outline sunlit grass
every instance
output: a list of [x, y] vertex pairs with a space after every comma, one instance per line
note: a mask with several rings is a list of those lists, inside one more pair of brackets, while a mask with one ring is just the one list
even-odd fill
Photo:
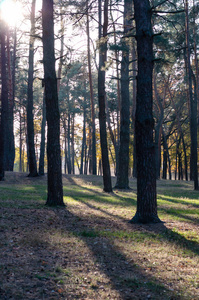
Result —
[[[0, 207], [18, 209], [20, 218], [22, 214], [19, 208], [31, 209], [24, 218], [22, 222], [28, 222], [28, 226], [23, 224], [25, 233], [20, 239], [5, 239], [0, 245], [1, 247], [12, 246], [16, 249], [27, 248], [31, 254], [38, 248], [42, 251], [49, 249], [57, 259], [54, 266], [43, 264], [34, 274], [34, 278], [41, 281], [52, 280], [68, 290], [68, 280], [75, 288], [79, 285], [86, 285], [91, 299], [95, 298], [92, 293], [99, 289], [99, 281], [103, 281], [103, 285], [110, 288], [110, 280], [114, 280], [121, 286], [131, 289], [147, 289], [148, 295], [152, 295], [152, 299], [165, 299], [164, 293], [169, 295], [167, 299], [194, 299], [199, 285], [199, 275], [195, 273], [199, 263], [199, 234], [198, 230], [199, 218], [199, 192], [194, 191], [191, 182], [158, 181], [157, 195], [159, 216], [164, 223], [160, 225], [133, 225], [128, 223], [135, 213], [136, 209], [136, 180], [130, 180], [131, 191], [115, 190], [109, 194], [102, 191], [102, 177], [65, 176], [63, 182], [64, 201], [67, 208], [58, 209], [45, 206], [47, 194], [46, 182], [32, 183], [30, 179], [28, 183], [11, 185], [4, 183], [0, 183]], [[133, 268], [133, 273], [114, 272], [114, 276], [110, 279], [105, 270], [107, 266], [111, 270], [117, 267], [117, 262]], [[15, 217], [16, 211], [15, 209], [0, 216], [10, 224], [5, 223], [0, 226], [0, 230], [8, 231]], [[109, 265], [105, 260], [108, 254], [107, 261], [114, 259], [114, 263]], [[30, 232], [28, 228], [29, 224], [35, 228]], [[157, 298], [158, 292], [164, 295]], [[95, 271], [90, 272], [91, 265]], [[75, 263], [67, 264], [70, 260]], [[87, 270], [84, 265], [86, 260]], [[10, 246], [10, 240], [14, 241]], [[90, 275], [85, 275], [86, 271]]]

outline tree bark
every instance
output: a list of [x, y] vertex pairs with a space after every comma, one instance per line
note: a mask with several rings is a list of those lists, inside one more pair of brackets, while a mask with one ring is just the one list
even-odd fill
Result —
[[151, 21], [151, 10], [149, 0], [134, 0], [134, 4], [136, 28], [137, 49], [138, 57], [137, 93], [136, 119], [135, 120], [136, 145], [137, 159], [137, 210], [135, 215], [130, 222], [133, 223], [146, 223], [153, 222], [151, 223], [161, 222], [157, 214], [156, 183], [155, 160], [155, 150], [153, 138], [154, 122], [152, 111], [152, 106], [153, 102], [152, 95], [152, 84], [153, 62], [153, 35]]
[[108, 0], [105, 0], [104, 5], [104, 13], [103, 36], [103, 40], [102, 42], [101, 35], [101, 0], [98, 0], [99, 8], [99, 59], [98, 82], [98, 92], [99, 112], [100, 134], [100, 138], [102, 158], [103, 174], [104, 191], [107, 192], [112, 192], [112, 188], [110, 168], [108, 153], [107, 136], [106, 127], [106, 123], [105, 100], [106, 95], [105, 90], [105, 64], [107, 56], [107, 38], [108, 16]]
[[44, 166], [45, 150], [45, 136], [46, 120], [46, 109], [45, 98], [45, 94], [44, 92], [43, 101], [42, 118], [41, 133], [41, 137], [40, 152], [39, 169], [39, 175], [44, 175]]
[[124, 0], [124, 20], [123, 24], [124, 28], [124, 34], [122, 44], [123, 49], [122, 53], [121, 72], [121, 109], [120, 132], [120, 145], [119, 150], [118, 169], [116, 186], [115, 187], [119, 189], [129, 189], [129, 180], [128, 176], [129, 166], [129, 152], [130, 130], [129, 126], [130, 124], [130, 111], [129, 88], [129, 41], [126, 36], [131, 28], [132, 0]]
[[83, 133], [82, 142], [81, 157], [80, 172], [80, 174], [83, 174], [83, 168], [84, 156], [86, 144], [86, 99], [84, 94], [83, 114]]
[[94, 99], [93, 86], [92, 73], [91, 66], [90, 47], [90, 34], [89, 21], [88, 4], [88, 0], [87, 1], [87, 50], [88, 62], [89, 80], [90, 93], [91, 109], [91, 114], [92, 132], [92, 174], [95, 175], [97, 174], [96, 159], [96, 137], [95, 122], [95, 118]]
[[[15, 155], [14, 135], [14, 114], [13, 116], [14, 100], [12, 79], [12, 73], [11, 58], [10, 47], [9, 28], [7, 28], [7, 64], [8, 84], [8, 110], [7, 127], [7, 131], [6, 129], [7, 135], [7, 144], [8, 142], [7, 149], [7, 153], [5, 153], [5, 171], [13, 171]], [[16, 55], [16, 53], [13, 54]]]
[[5, 160], [6, 144], [6, 130], [7, 126], [8, 106], [8, 94], [7, 79], [6, 58], [6, 53], [5, 48], [6, 50], [5, 35], [5, 25], [1, 23], [0, 33], [1, 53], [1, 86], [1, 112], [0, 133], [0, 181], [4, 179], [5, 169], [5, 163], [4, 158]]
[[188, 91], [190, 107], [190, 123], [191, 143], [191, 166], [193, 173], [194, 187], [195, 191], [199, 189], [198, 181], [197, 152], [197, 101], [193, 98], [192, 83], [192, 74], [190, 58], [190, 46], [189, 25], [189, 19], [188, 2], [189, 1], [185, 0], [185, 14], [186, 18], [185, 22], [186, 26], [185, 25], [186, 31], [186, 42], [187, 58], [188, 78]]
[[61, 162], [60, 139], [60, 117], [58, 103], [57, 78], [56, 79], [55, 65], [54, 42], [54, 33], [53, 10], [53, 0], [43, 0], [42, 11], [43, 42], [43, 52], [44, 74], [45, 93], [46, 109], [46, 116], [48, 128], [47, 139], [47, 147], [48, 169], [48, 193], [47, 200], [46, 204], [50, 206], [64, 206], [63, 197], [62, 175], [61, 170]]
[[34, 138], [34, 133], [33, 102], [33, 85], [34, 63], [34, 39], [33, 35], [35, 34], [35, 8], [36, 0], [32, 0], [31, 15], [31, 28], [30, 32], [29, 53], [29, 59], [28, 80], [28, 86], [27, 113], [27, 126], [28, 148], [28, 155], [29, 171], [29, 175], [27, 176], [33, 177], [38, 175], [37, 171], [37, 167], [35, 151]]

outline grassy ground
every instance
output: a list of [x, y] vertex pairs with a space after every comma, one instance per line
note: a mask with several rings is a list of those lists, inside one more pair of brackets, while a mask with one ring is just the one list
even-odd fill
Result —
[[131, 191], [122, 191], [116, 190], [110, 194], [102, 193], [102, 178], [89, 176], [63, 176], [65, 208], [49, 208], [45, 206], [46, 194], [46, 177], [28, 178], [24, 174], [7, 172], [5, 181], [0, 184], [0, 299], [100, 299], [187, 299], [199, 299], [199, 192], [194, 192], [192, 183], [188, 182], [168, 181], [158, 181], [158, 202], [159, 216], [165, 223], [152, 225], [133, 225], [128, 223], [135, 213], [136, 205], [136, 180], [130, 180]]

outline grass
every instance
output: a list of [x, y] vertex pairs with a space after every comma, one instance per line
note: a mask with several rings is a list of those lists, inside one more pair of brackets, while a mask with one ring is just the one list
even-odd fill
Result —
[[136, 212], [136, 180], [130, 180], [131, 191], [122, 191], [116, 190], [109, 194], [102, 192], [102, 178], [97, 176], [63, 176], [64, 196], [66, 208], [50, 208], [45, 206], [46, 196], [46, 177], [30, 179], [21, 174], [7, 172], [5, 181], [0, 183], [0, 244], [1, 248], [0, 265], [0, 299], [19, 297], [17, 299], [162, 299], [199, 299], [199, 233], [198, 229], [199, 217], [199, 192], [193, 191], [193, 184], [189, 182], [158, 181], [158, 212], [163, 224], [134, 225], [127, 223]]

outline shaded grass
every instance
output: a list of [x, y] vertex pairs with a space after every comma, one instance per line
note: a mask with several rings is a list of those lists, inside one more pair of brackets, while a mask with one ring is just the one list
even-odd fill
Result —
[[[37, 263], [32, 270], [33, 277], [39, 286], [51, 282], [51, 290], [57, 293], [53, 296], [45, 296], [46, 290], [40, 290], [40, 298], [67, 299], [127, 299], [148, 299], [149, 295], [153, 299], [198, 299], [199, 285], [198, 265], [199, 261], [199, 238], [198, 229], [199, 213], [197, 209], [199, 205], [199, 193], [193, 191], [192, 183], [162, 181], [158, 181], [158, 202], [159, 216], [167, 223], [160, 225], [133, 225], [128, 224], [136, 209], [136, 180], [130, 180], [131, 191], [123, 191], [115, 190], [114, 193], [107, 194], [102, 191], [101, 177], [64, 176], [64, 199], [68, 210], [63, 209], [49, 208], [45, 206], [46, 196], [46, 183], [37, 183], [35, 178], [33, 184], [30, 179], [26, 184], [20, 183], [8, 186], [5, 182], [0, 183], [0, 206], [3, 212], [1, 216], [0, 232], [7, 232], [2, 238], [1, 247], [14, 249], [10, 255], [18, 251], [16, 257], [23, 257], [22, 250], [29, 252]], [[8, 263], [7, 270], [3, 261], [0, 266], [2, 274], [15, 274], [16, 278], [20, 277], [18, 270]], [[3, 289], [7, 289], [4, 279], [0, 277], [0, 282]], [[25, 288], [17, 293], [24, 296]], [[37, 294], [34, 299], [39, 299]], [[42, 258], [37, 257], [41, 253]], [[47, 257], [49, 252], [51, 258]]]

